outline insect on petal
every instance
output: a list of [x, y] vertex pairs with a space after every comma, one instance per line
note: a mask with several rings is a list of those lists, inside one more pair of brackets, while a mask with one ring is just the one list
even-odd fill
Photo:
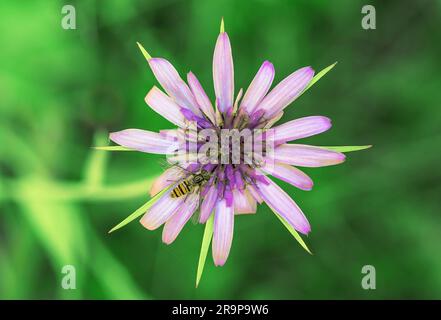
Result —
[[186, 172], [182, 169], [177, 166], [173, 166], [162, 173], [153, 183], [150, 190], [150, 195], [153, 196], [170, 185], [176, 183], [176, 181], [180, 180], [186, 176]]

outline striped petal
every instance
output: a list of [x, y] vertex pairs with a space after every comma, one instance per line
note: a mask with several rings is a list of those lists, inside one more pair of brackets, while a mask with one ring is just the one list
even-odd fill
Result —
[[162, 235], [162, 241], [167, 244], [171, 244], [177, 237], [184, 226], [191, 217], [197, 208], [199, 204], [199, 193], [194, 192], [187, 196], [181, 207], [165, 224]]
[[320, 167], [334, 165], [344, 162], [345, 158], [344, 154], [314, 146], [295, 144], [282, 144], [274, 149], [274, 159], [267, 159], [267, 161], [275, 161], [297, 166], [308, 167]]
[[168, 129], [160, 130], [159, 133], [167, 139], [172, 140], [180, 140], [181, 142], [186, 141], [197, 142], [198, 134], [197, 130], [195, 128], [194, 130], [190, 127], [190, 123], [189, 125], [186, 125], [186, 127], [177, 129]]
[[257, 206], [256, 200], [252, 197], [248, 190], [245, 190], [242, 192], [237, 189], [235, 189], [231, 192], [233, 192], [234, 202], [234, 210], [235, 214], [252, 214], [256, 212]]
[[241, 104], [241, 108], [245, 110], [249, 114], [251, 114], [261, 101], [267, 93], [271, 86], [274, 76], [275, 72], [273, 64], [269, 61], [265, 61], [260, 68], [252, 81], [245, 94], [242, 100]]
[[200, 83], [196, 77], [191, 71], [187, 75], [187, 80], [191, 89], [192, 92], [200, 108], [205, 115], [210, 119], [212, 123], [215, 123], [215, 116], [214, 109], [209, 99]]
[[217, 106], [220, 112], [227, 112], [233, 106], [234, 84], [234, 71], [232, 54], [230, 42], [226, 32], [221, 32], [218, 37], [214, 53], [213, 62], [213, 76], [215, 93], [217, 100]]
[[248, 184], [246, 188], [247, 191], [249, 191], [249, 193], [254, 199], [257, 203], [261, 204], [263, 201], [263, 200], [260, 195], [257, 191], [255, 187], [253, 185], [249, 184]]
[[294, 186], [300, 189], [310, 191], [313, 186], [313, 182], [310, 177], [300, 170], [296, 168], [286, 164], [280, 163], [275, 163], [271, 165], [266, 164], [260, 168], [263, 170], [263, 171], [277, 178], [289, 183]]
[[186, 175], [185, 171], [178, 167], [178, 166], [174, 166], [164, 171], [153, 183], [150, 190], [150, 194], [152, 197], [165, 188], [179, 180], [183, 179]]
[[180, 108], [169, 96], [164, 93], [158, 88], [155, 85], [149, 92], [145, 98], [145, 102], [155, 111], [163, 117], [168, 120], [172, 123], [180, 127], [185, 127], [185, 119], [183, 115], [180, 110]]
[[181, 139], [180, 134], [182, 131], [183, 130], [173, 129], [163, 129], [165, 130], [160, 130], [159, 133], [160, 135], [169, 140], [178, 140], [180, 137]]
[[304, 234], [308, 234], [311, 230], [309, 223], [307, 219], [301, 210], [288, 194], [284, 191], [268, 177], [264, 176], [265, 182], [257, 181], [258, 192], [270, 208], [296, 230]]
[[216, 266], [220, 266], [224, 265], [228, 257], [232, 242], [234, 225], [234, 210], [233, 206], [227, 206], [227, 202], [226, 199], [221, 199], [223, 200], [218, 201], [216, 205], [214, 220], [214, 229], [213, 234], [212, 249], [213, 259]]
[[203, 201], [202, 201], [200, 209], [201, 213], [199, 221], [201, 223], [205, 223], [208, 219], [212, 212], [218, 198], [218, 193], [216, 185], [215, 186], [214, 184], [209, 187], [208, 191], [204, 197]]
[[274, 143], [286, 142], [299, 139], [304, 138], [318, 134], [326, 131], [331, 128], [331, 121], [329, 118], [321, 116], [310, 116], [293, 120], [285, 123], [279, 126], [274, 127], [272, 133], [273, 131]]
[[148, 153], [161, 154], [171, 154], [178, 148], [177, 142], [169, 139], [161, 134], [149, 131], [138, 129], [127, 129], [121, 131], [110, 133], [110, 139], [114, 142], [118, 144], [127, 148], [139, 151]]
[[175, 212], [179, 211], [180, 207], [184, 201], [183, 197], [177, 198], [172, 198], [170, 193], [172, 192], [173, 188], [170, 188], [158, 201], [154, 203], [142, 218], [140, 222], [146, 228], [150, 230], [155, 230], [169, 219]]
[[191, 91], [187, 85], [182, 79], [176, 70], [170, 62], [162, 58], [150, 58], [148, 62], [154, 74], [158, 81], [170, 97], [172, 97], [179, 106], [184, 107], [190, 110], [197, 115], [202, 115], [198, 107], [195, 99]]
[[262, 101], [259, 105], [257, 109], [266, 111], [264, 117], [268, 119], [272, 118], [295, 100], [303, 91], [313, 77], [314, 73], [313, 69], [310, 67], [305, 67], [296, 71], [283, 80], [273, 89], [270, 92]]
[[236, 170], [234, 173], [234, 178], [236, 187], [241, 191], [245, 189], [245, 183], [244, 181], [240, 170]]
[[283, 117], [284, 113], [283, 110], [276, 115], [270, 119], [266, 122], [264, 122], [259, 126], [256, 127], [256, 129], [263, 127], [264, 129], [268, 129], [270, 128]]

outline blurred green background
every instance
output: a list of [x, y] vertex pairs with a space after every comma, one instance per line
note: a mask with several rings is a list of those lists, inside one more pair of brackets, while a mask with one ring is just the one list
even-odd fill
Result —
[[[0, 7], [0, 298], [5, 299], [166, 299], [170, 298], [247, 299], [324, 299], [441, 298], [441, 169], [441, 83], [439, 74], [441, 65], [441, 1], [297, 1], [117, 0], [83, 1], [1, 1]], [[236, 88], [246, 88], [263, 60], [267, 59], [274, 63], [276, 70], [275, 83], [299, 67], [311, 64], [317, 71], [338, 60], [338, 65], [315, 86], [286, 110], [283, 121], [309, 115], [326, 115], [333, 119], [333, 128], [325, 134], [307, 139], [307, 143], [322, 145], [375, 145], [370, 150], [348, 154], [348, 160], [341, 166], [304, 170], [316, 181], [313, 191], [304, 192], [282, 183], [308, 216], [313, 230], [306, 240], [315, 255], [307, 255], [266, 206], [261, 206], [256, 214], [236, 218], [234, 241], [228, 262], [221, 268], [213, 267], [210, 251], [199, 289], [193, 287], [204, 226], [188, 224], [170, 247], [161, 243], [161, 230], [149, 231], [136, 222], [108, 236], [107, 231], [147, 200], [150, 183], [161, 171], [159, 156], [128, 152], [110, 153], [93, 151], [90, 146], [107, 144], [107, 132], [140, 127], [152, 131], [173, 127], [144, 104], [144, 95], [157, 83], [135, 43], [140, 41], [152, 55], [168, 58], [183, 75], [192, 69], [212, 98], [212, 55], [222, 15], [233, 46]], [[361, 29], [361, 7], [366, 4], [376, 5], [377, 30]], [[61, 29], [61, 9], [67, 3], [76, 7], [77, 30]], [[64, 264], [76, 266], [77, 290], [63, 290], [60, 286]], [[367, 264], [375, 266], [377, 275], [376, 290], [363, 290], [361, 268]]]

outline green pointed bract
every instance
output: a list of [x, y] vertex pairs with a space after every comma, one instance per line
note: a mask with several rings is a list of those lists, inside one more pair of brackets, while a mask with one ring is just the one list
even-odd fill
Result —
[[213, 231], [214, 214], [211, 214], [210, 218], [206, 222], [201, 248], [198, 264], [196, 282], [196, 287], [198, 287], [203, 271], [208, 251], [212, 239]]
[[312, 253], [297, 231], [290, 225], [278, 214], [273, 210], [272, 210], [275, 215], [288, 230], [291, 234], [296, 240], [308, 253], [312, 255]]
[[98, 147], [93, 147], [93, 149], [104, 151], [136, 151], [132, 149], [131, 149], [121, 146], [96, 146]]
[[147, 61], [151, 59], [152, 57], [150, 55], [142, 45], [138, 42], [137, 43], [137, 44], [143, 55]]
[[338, 63], [336, 61], [335, 63], [329, 66], [322, 70], [314, 76], [308, 85], [304, 90], [302, 93], [302, 94], [308, 90], [310, 88], [317, 82], [327, 73]]
[[220, 29], [220, 33], [224, 33], [225, 31], [224, 23], [224, 19], [222, 17], [221, 22]]
[[272, 208], [267, 204], [270, 209], [272, 210], [275, 215], [288, 230], [291, 234], [302, 247], [303, 248], [310, 254], [312, 255], [312, 253], [297, 231], [289, 224]]
[[110, 230], [109, 233], [111, 233], [123, 227], [137, 218], [142, 215], [163, 195], [171, 186], [169, 186], [157, 194], [151, 199], [149, 201], [139, 208], [125, 219], [117, 225]]
[[322, 146], [321, 148], [343, 153], [348, 152], [360, 151], [363, 150], [368, 149], [372, 147], [372, 145], [365, 145], [361, 146]]

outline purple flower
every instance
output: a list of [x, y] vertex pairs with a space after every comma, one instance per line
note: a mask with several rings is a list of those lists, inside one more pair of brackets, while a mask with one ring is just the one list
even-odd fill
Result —
[[[213, 218], [212, 252], [215, 265], [224, 266], [229, 254], [233, 238], [235, 215], [256, 213], [257, 204], [265, 202], [294, 234], [308, 234], [311, 230], [310, 224], [299, 206], [267, 174], [289, 183], [302, 190], [312, 190], [313, 184], [311, 178], [296, 167], [319, 167], [339, 164], [345, 161], [345, 155], [336, 147], [322, 147], [291, 143], [292, 141], [325, 132], [332, 126], [329, 118], [321, 116], [312, 116], [293, 120], [277, 126], [273, 126], [281, 117], [285, 108], [295, 100], [325, 73], [315, 76], [312, 67], [303, 67], [291, 74], [270, 90], [275, 72], [272, 62], [264, 61], [241, 99], [242, 89], [235, 99], [234, 72], [231, 44], [223, 25], [215, 46], [213, 61], [213, 79], [216, 98], [214, 107], [195, 75], [191, 71], [187, 75], [187, 83], [182, 79], [171, 63], [164, 59], [152, 57], [139, 45], [151, 69], [164, 91], [154, 86], [148, 93], [144, 101], [154, 110], [179, 128], [158, 133], [136, 129], [129, 129], [110, 134], [110, 140], [126, 148], [149, 153], [164, 154], [175, 160], [176, 165], [165, 171], [154, 183], [151, 189], [151, 196], [160, 194], [141, 219], [142, 225], [151, 231], [163, 225], [162, 241], [168, 244], [173, 242], [189, 219], [197, 212], [200, 224]], [[246, 144], [243, 137], [214, 149], [220, 154], [210, 155], [209, 160], [204, 162], [200, 156], [203, 145], [208, 141], [197, 133], [204, 129], [213, 131], [218, 142], [222, 140], [221, 134], [224, 130], [253, 131], [254, 145], [247, 151], [243, 147], [235, 157], [230, 149], [237, 145], [242, 146]], [[187, 153], [196, 154], [192, 161], [184, 161], [176, 154], [188, 143], [195, 143], [194, 151], [184, 148]], [[187, 129], [190, 122], [196, 124], [197, 134], [188, 134]], [[201, 178], [199, 182], [194, 182], [196, 176]], [[269, 140], [272, 144], [268, 147]]]

